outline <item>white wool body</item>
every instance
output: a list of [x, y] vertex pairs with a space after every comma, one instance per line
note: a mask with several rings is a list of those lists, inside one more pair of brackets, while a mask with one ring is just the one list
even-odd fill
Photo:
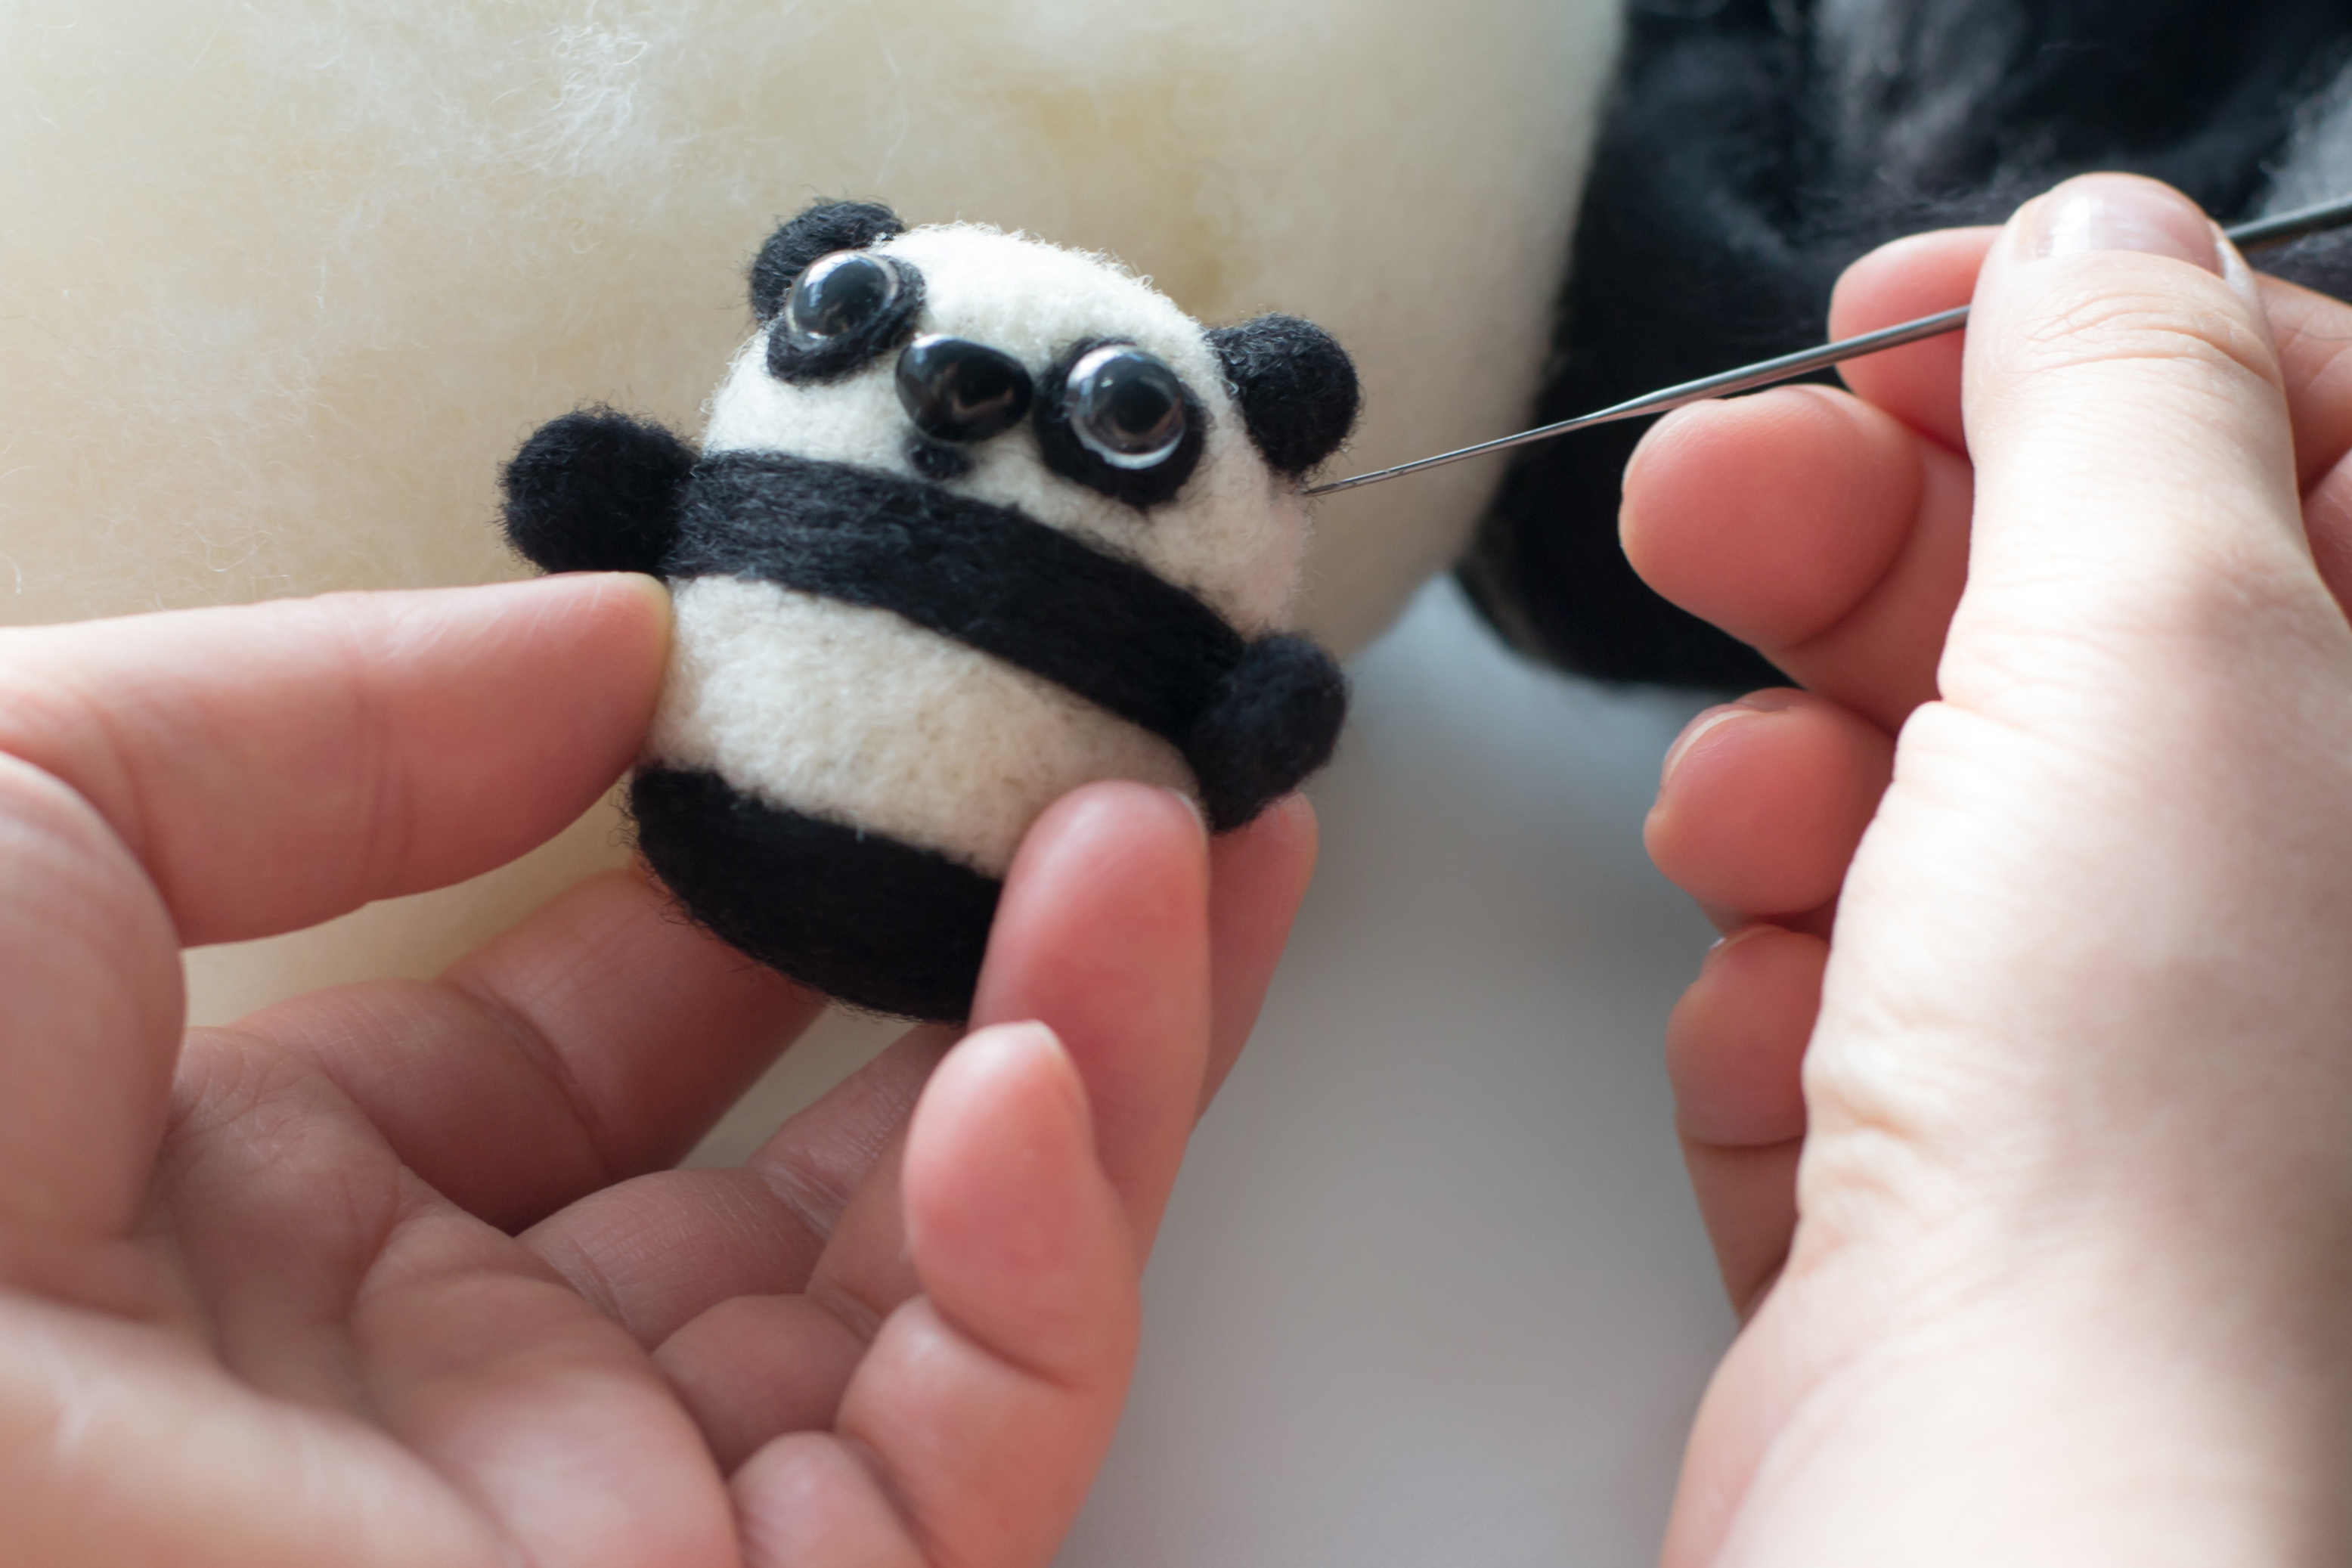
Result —
[[[0, 622], [26, 623], [342, 588], [459, 584], [521, 574], [495, 532], [499, 465], [551, 415], [603, 401], [695, 434], [713, 372], [743, 340], [743, 268], [779, 219], [824, 196], [878, 199], [918, 224], [969, 217], [1124, 258], [1196, 319], [1221, 323], [1278, 309], [1325, 325], [1351, 351], [1367, 391], [1367, 419], [1335, 470], [1402, 460], [1518, 427], [1536, 384], [1600, 100], [1621, 26], [1617, 0], [1195, 0], [1182, 7], [1076, 7], [1052, 0], [264, 0], [218, 7], [146, 0], [79, 6], [37, 0], [0, 8], [0, 158], [9, 198], [0, 234]], [[466, 894], [424, 895], [296, 939], [194, 956], [192, 1011], [217, 1022], [297, 988], [373, 973], [428, 973], [588, 868], [620, 858], [609, 815]], [[1343, 653], [1381, 627], [1415, 584], [1452, 558], [1499, 468], [1466, 464], [1325, 503], [1298, 608], [1301, 625]]]
[[1062, 794], [1098, 778], [1130, 778], [1193, 794], [1193, 776], [1174, 747], [1041, 678], [884, 611], [820, 598], [765, 583], [707, 576], [677, 587], [677, 628], [667, 684], [647, 748], [655, 762], [716, 773], [739, 793], [772, 805], [931, 850], [991, 878], [1003, 877], [1028, 826]]
[[[1306, 504], [1297, 486], [1278, 481], [1255, 449], [1201, 327], [1164, 296], [1108, 259], [971, 226], [918, 228], [870, 248], [919, 268], [926, 295], [915, 331], [972, 340], [1018, 358], [1035, 381], [1070, 347], [1094, 338], [1130, 342], [1162, 360], [1202, 402], [1210, 419], [1199, 465], [1174, 498], [1144, 511], [1059, 477], [1044, 464], [1034, 415], [1003, 435], [963, 447], [974, 467], [945, 488], [1026, 515], [1145, 566], [1204, 599], [1248, 637], [1287, 626], [1308, 534]], [[772, 324], [740, 351], [713, 400], [704, 451], [780, 450], [918, 477], [907, 455], [910, 428], [897, 396], [893, 353], [839, 381], [794, 386], [768, 374], [765, 353]]]

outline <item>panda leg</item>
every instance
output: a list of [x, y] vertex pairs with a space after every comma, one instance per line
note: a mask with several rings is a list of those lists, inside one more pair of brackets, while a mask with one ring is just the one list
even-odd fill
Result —
[[691, 448], [667, 429], [604, 409], [587, 409], [561, 416], [535, 431], [503, 471], [505, 532], [513, 548], [547, 572], [634, 571], [657, 575], [677, 537], [679, 497], [697, 459]]

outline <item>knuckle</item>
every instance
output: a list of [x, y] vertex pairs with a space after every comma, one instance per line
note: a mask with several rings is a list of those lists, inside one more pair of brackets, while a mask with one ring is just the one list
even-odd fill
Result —
[[2003, 353], [2005, 370], [2022, 376], [2126, 365], [2160, 374], [2175, 384], [2235, 397], [2254, 383], [2274, 391], [2284, 386], [2276, 353], [2257, 321], [2217, 279], [2165, 277], [2117, 289], [2103, 272], [2046, 300]]

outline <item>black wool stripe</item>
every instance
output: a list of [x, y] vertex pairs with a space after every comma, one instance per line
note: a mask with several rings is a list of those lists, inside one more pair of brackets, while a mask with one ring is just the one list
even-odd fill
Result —
[[858, 1008], [926, 1020], [952, 1021], [968, 1016], [1002, 884], [930, 851], [773, 806], [739, 793], [710, 773], [652, 767], [640, 770], [632, 784], [629, 802], [642, 855], [695, 920], [736, 948], [799, 982]]
[[664, 567], [672, 579], [720, 574], [769, 581], [796, 590], [892, 613], [1047, 679], [1183, 749], [1196, 721], [1246, 652], [1244, 638], [1208, 605], [1140, 566], [1105, 553], [1019, 512], [884, 472], [774, 452], [730, 452], [707, 456], [689, 481], [682, 510], [680, 542]]

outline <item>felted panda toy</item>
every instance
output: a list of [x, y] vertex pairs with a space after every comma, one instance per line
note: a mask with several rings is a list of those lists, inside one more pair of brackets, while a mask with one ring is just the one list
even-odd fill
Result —
[[677, 629], [666, 686], [628, 799], [642, 854], [693, 917], [746, 953], [855, 1007], [932, 1020], [966, 1016], [1004, 874], [1026, 829], [1058, 795], [1097, 778], [1141, 779], [1191, 794], [1215, 832], [1241, 826], [1327, 762], [1346, 711], [1345, 682], [1328, 656], [1286, 627], [1308, 529], [1302, 478], [1346, 437], [1360, 401], [1352, 362], [1322, 330], [1281, 315], [1208, 331], [1141, 281], [1100, 258], [972, 226], [906, 228], [887, 207], [838, 202], [812, 207], [777, 230], [752, 265], [750, 300], [760, 325], [715, 393], [699, 456], [669, 431], [603, 409], [567, 414], [535, 432], [505, 470], [505, 528], [512, 546], [546, 571], [640, 570], [671, 583]]

